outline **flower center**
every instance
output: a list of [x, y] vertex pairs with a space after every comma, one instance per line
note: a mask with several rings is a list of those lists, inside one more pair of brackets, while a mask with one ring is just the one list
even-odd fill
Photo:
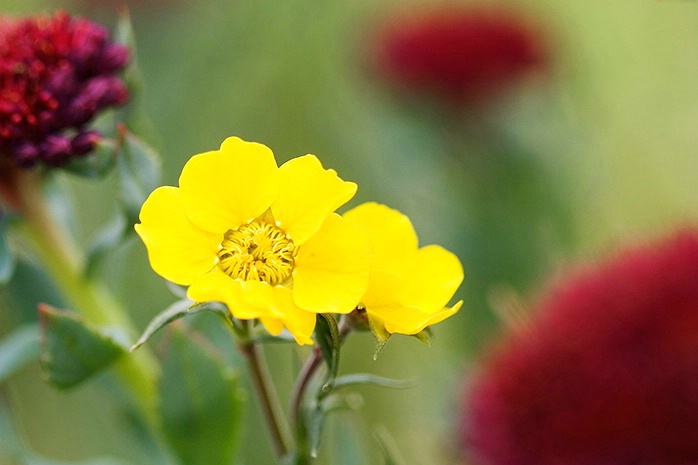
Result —
[[272, 285], [281, 284], [291, 276], [294, 266], [295, 246], [282, 230], [271, 224], [259, 220], [255, 220], [250, 223], [241, 226], [234, 230], [228, 230], [225, 234], [218, 255], [219, 260], [218, 265], [229, 277], [247, 280], [253, 280], [266, 282]]

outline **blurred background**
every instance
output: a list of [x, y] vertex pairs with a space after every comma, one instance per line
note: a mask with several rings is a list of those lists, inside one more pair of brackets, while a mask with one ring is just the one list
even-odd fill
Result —
[[[431, 348], [409, 337], [393, 337], [377, 361], [372, 361], [373, 341], [369, 334], [355, 335], [345, 346], [342, 372], [366, 371], [386, 376], [419, 380], [415, 388], [395, 392], [375, 387], [360, 389], [363, 405], [358, 414], [341, 413], [329, 420], [322, 463], [380, 463], [373, 433], [385, 427], [409, 464], [455, 463], [456, 410], [468, 375], [491, 344], [510, 311], [535, 299], [544, 282], [566, 266], [612, 252], [622, 243], [635, 241], [696, 221], [698, 207], [698, 2], [638, 0], [567, 2], [548, 0], [495, 1], [355, 0], [350, 2], [299, 0], [127, 0], [137, 39], [137, 58], [145, 80], [144, 105], [151, 123], [148, 138], [163, 156], [164, 184], [175, 185], [182, 166], [191, 155], [216, 148], [225, 137], [235, 135], [270, 146], [280, 162], [310, 152], [345, 179], [359, 183], [359, 192], [349, 207], [371, 199], [400, 210], [410, 217], [423, 245], [438, 243], [459, 255], [467, 276], [456, 298], [466, 301], [458, 315], [435, 327]], [[38, 367], [23, 369], [7, 386], [21, 435], [40, 453], [67, 462], [107, 453], [139, 462], [108, 393], [97, 382], [59, 393], [42, 383]], [[174, 299], [161, 279], [149, 269], [144, 246], [134, 239], [111, 255], [103, 273], [117, 296], [131, 309], [139, 328]], [[490, 12], [510, 19], [472, 36], [444, 38], [432, 31], [406, 40], [398, 32], [435, 12]], [[114, 212], [113, 178], [99, 183], [64, 177], [78, 203], [79, 236], [90, 239]], [[113, 27], [116, 23], [116, 0], [0, 0], [0, 14], [15, 16], [63, 9]], [[400, 41], [426, 41], [411, 57], [438, 45], [456, 69], [458, 60], [472, 60], [469, 71], [481, 77], [452, 87], [439, 84], [439, 72], [452, 76], [457, 71], [400, 56]], [[263, 437], [254, 401], [247, 404], [240, 463], [272, 463], [265, 442], [249, 448], [249, 440]], [[306, 351], [270, 346], [274, 374], [284, 400]], [[6, 327], [34, 315], [29, 296], [5, 291], [2, 304], [11, 317], [1, 320]], [[236, 363], [232, 345], [216, 330], [217, 320], [203, 317], [195, 323], [211, 333]], [[510, 66], [494, 66], [484, 54], [509, 53]], [[458, 49], [460, 39], [480, 44], [480, 53]], [[363, 459], [354, 444], [368, 443]]]

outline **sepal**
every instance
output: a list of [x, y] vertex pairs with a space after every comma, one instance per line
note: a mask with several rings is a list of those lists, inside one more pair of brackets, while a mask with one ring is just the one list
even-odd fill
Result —
[[368, 319], [368, 323], [372, 334], [373, 334], [376, 346], [374, 350], [373, 359], [376, 360], [387, 344], [392, 334], [386, 330], [383, 321], [378, 318], [374, 316], [369, 314]]
[[314, 334], [315, 340], [320, 349], [322, 355], [327, 367], [327, 373], [322, 388], [323, 391], [328, 391], [332, 386], [338, 372], [340, 348], [341, 343], [339, 335], [338, 323], [332, 314], [318, 314], [317, 321]]

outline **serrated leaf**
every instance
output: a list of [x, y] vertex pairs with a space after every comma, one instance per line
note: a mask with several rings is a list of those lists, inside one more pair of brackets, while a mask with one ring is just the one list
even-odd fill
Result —
[[151, 192], [159, 185], [161, 172], [161, 164], [160, 157], [154, 149], [131, 133], [123, 125], [119, 127], [120, 153], [117, 163], [119, 186], [119, 197], [127, 217], [127, 223], [132, 224], [137, 222], [141, 206]]
[[0, 382], [6, 379], [10, 376], [18, 369], [32, 361], [37, 360], [40, 352], [39, 337], [39, 329], [37, 324], [29, 324], [17, 328], [0, 342]]
[[164, 361], [162, 376], [159, 383], [160, 401], [159, 406], [162, 418], [163, 430], [171, 446], [184, 464], [191, 465], [228, 465], [233, 461], [242, 412], [242, 403], [237, 380], [234, 371], [226, 367], [221, 356], [211, 349], [195, 342], [180, 330], [175, 330], [170, 341], [170, 346]]
[[12, 276], [15, 268], [16, 262], [14, 253], [10, 246], [8, 239], [9, 237], [9, 227], [12, 221], [12, 216], [5, 212], [0, 210], [0, 283], [6, 283]]
[[168, 324], [181, 318], [198, 312], [209, 311], [217, 313], [223, 316], [227, 316], [227, 308], [223, 304], [216, 302], [209, 302], [198, 304], [194, 304], [190, 299], [184, 299], [174, 303], [154, 317], [149, 323], [141, 336], [134, 345], [129, 349], [132, 353], [150, 339], [155, 333]]
[[339, 358], [341, 341], [339, 335], [338, 325], [334, 316], [330, 314], [318, 314], [317, 321], [314, 335], [316, 343], [320, 348], [324, 360], [327, 366], [327, 373], [323, 387], [323, 391], [329, 390], [335, 378], [336, 378], [339, 366]]
[[117, 155], [117, 149], [116, 142], [113, 140], [102, 138], [95, 146], [91, 153], [79, 158], [72, 158], [69, 163], [64, 166], [63, 170], [83, 178], [90, 179], [102, 179], [108, 175], [113, 169], [116, 163]]
[[49, 382], [59, 388], [66, 389], [77, 385], [108, 366], [126, 353], [125, 349], [110, 337], [106, 336], [98, 330], [85, 323], [77, 316], [68, 312], [56, 309], [46, 304], [40, 304], [39, 308], [42, 334], [42, 353], [40, 359], [42, 368]]

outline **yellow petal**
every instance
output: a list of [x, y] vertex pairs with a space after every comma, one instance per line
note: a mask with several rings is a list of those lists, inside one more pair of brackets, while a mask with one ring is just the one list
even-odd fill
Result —
[[187, 296], [194, 301], [201, 302], [216, 301], [226, 304], [230, 312], [235, 318], [242, 319], [252, 319], [259, 318], [267, 313], [263, 307], [261, 308], [249, 302], [243, 289], [244, 282], [231, 278], [217, 268], [211, 272], [202, 276], [191, 284], [187, 291]]
[[461, 307], [463, 302], [459, 301], [453, 307], [440, 309], [439, 311], [429, 314], [422, 313], [419, 309], [413, 307], [395, 306], [378, 308], [374, 309], [374, 313], [384, 322], [385, 328], [388, 332], [410, 335], [417, 334], [427, 327], [440, 322], [456, 313]]
[[272, 151], [262, 144], [246, 142], [234, 136], [225, 140], [219, 150], [196, 155], [188, 161], [182, 171], [179, 181], [184, 207], [191, 222], [205, 230], [221, 234], [259, 216], [267, 210], [277, 196], [279, 178], [278, 169]]
[[179, 188], [164, 186], [153, 191], [143, 205], [140, 214], [141, 223], [135, 225], [136, 231], [146, 245], [151, 266], [155, 272], [170, 281], [183, 285], [188, 285], [199, 276], [203, 275], [213, 268], [217, 259], [216, 254], [222, 237], [200, 229], [190, 222], [184, 211]]
[[369, 310], [374, 308], [387, 307], [399, 304], [400, 293], [404, 286], [402, 278], [390, 271], [384, 270], [371, 269], [369, 277], [369, 282], [367, 290], [361, 300], [361, 304]]
[[366, 230], [370, 235], [373, 245], [373, 255], [372, 268], [388, 270], [398, 274], [403, 274], [405, 270], [405, 263], [417, 249], [418, 240], [412, 225], [408, 217], [398, 211], [374, 202], [369, 202], [358, 206], [345, 213], [344, 218]]
[[260, 320], [264, 327], [271, 335], [278, 336], [283, 332], [284, 326], [283, 322], [277, 318], [269, 317], [261, 317]]
[[367, 233], [359, 227], [348, 222], [336, 214], [332, 214], [326, 220], [318, 232], [299, 249], [293, 274], [293, 299], [298, 306], [309, 311], [320, 313], [349, 313], [356, 307], [367, 288], [372, 248]]
[[419, 309], [411, 307], [406, 307], [399, 304], [395, 304], [376, 307], [367, 307], [367, 312], [370, 318], [382, 322], [385, 330], [390, 333], [409, 334], [414, 334], [418, 332], [414, 330], [424, 318]]
[[269, 332], [274, 335], [280, 334], [283, 327], [287, 328], [300, 345], [313, 343], [311, 337], [315, 327], [316, 315], [298, 307], [293, 301], [291, 289], [283, 286], [271, 286], [267, 283], [256, 281], [246, 281], [241, 283], [243, 289], [242, 296], [247, 304], [258, 309], [260, 313], [260, 319]]
[[301, 245], [318, 231], [327, 216], [354, 196], [357, 189], [356, 183], [342, 181], [334, 170], [327, 170], [323, 168], [319, 160], [313, 155], [306, 155], [288, 161], [279, 168], [280, 180], [278, 196], [272, 205], [272, 212], [277, 223], [292, 239], [296, 245]]
[[406, 306], [419, 308], [424, 313], [430, 314], [444, 307], [453, 296], [463, 280], [463, 270], [459, 259], [452, 253], [439, 246], [433, 245], [420, 248], [412, 258], [410, 270], [404, 274], [404, 286], [400, 293], [400, 302]]

